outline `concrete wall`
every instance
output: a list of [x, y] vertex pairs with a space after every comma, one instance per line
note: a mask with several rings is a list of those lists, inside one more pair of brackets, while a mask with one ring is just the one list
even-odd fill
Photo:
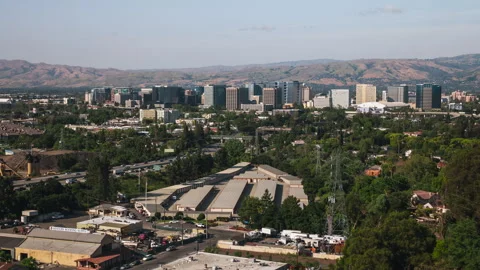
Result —
[[[16, 259], [20, 261], [21, 252], [22, 253], [28, 254], [28, 257], [32, 257], [36, 259], [40, 263], [50, 264], [57, 263], [61, 265], [70, 266], [76, 267], [76, 263], [75, 260], [83, 258], [90, 258], [90, 256], [85, 254], [74, 254], [58, 252], [54, 252], [41, 250], [34, 250], [30, 249], [16, 248]], [[97, 250], [93, 256], [100, 255], [101, 248]]]
[[342, 255], [329, 254], [323, 253], [314, 253], [312, 257], [317, 259], [332, 260], [338, 260], [342, 258]]
[[277, 247], [265, 246], [244, 246], [234, 245], [233, 246], [232, 241], [218, 241], [217, 246], [218, 247], [224, 249], [235, 250], [244, 251], [257, 252], [275, 254], [297, 254], [297, 253], [296, 249], [281, 248]]

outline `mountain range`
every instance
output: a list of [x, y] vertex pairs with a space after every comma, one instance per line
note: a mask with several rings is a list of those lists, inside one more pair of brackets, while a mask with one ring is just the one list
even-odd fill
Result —
[[144, 70], [135, 70], [103, 69], [63, 65], [55, 65], [43, 63], [32, 63], [21, 60], [0, 60], [0, 88], [70, 87], [89, 87], [109, 85], [139, 87], [158, 84], [163, 85], [180, 85], [185, 86], [209, 84], [216, 84], [239, 85], [248, 82], [263, 82], [287, 80], [296, 80], [314, 85], [330, 87], [346, 87], [359, 83], [371, 83], [381, 86], [403, 83], [435, 82], [448, 87], [473, 91], [480, 86], [480, 54], [469, 54], [452, 57], [446, 57], [431, 59], [363, 59], [347, 61], [339, 61], [331, 59], [326, 59], [295, 61], [266, 64], [257, 64], [237, 66], [215, 66], [199, 68]]

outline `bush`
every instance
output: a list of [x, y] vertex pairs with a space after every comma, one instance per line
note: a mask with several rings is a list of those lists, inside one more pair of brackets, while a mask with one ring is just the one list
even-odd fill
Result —
[[200, 213], [197, 218], [198, 221], [204, 220], [205, 218], [205, 214], [204, 213]]
[[234, 256], [238, 257], [242, 257], [242, 252], [240, 251], [235, 251], [234, 254]]

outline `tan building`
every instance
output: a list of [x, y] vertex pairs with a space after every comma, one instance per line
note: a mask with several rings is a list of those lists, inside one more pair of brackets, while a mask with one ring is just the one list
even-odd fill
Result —
[[313, 95], [312, 91], [310, 87], [304, 85], [303, 87], [302, 85], [303, 96], [303, 100], [301, 101], [305, 102], [311, 100], [312, 100], [313, 96]]
[[226, 109], [229, 110], [239, 110], [241, 105], [249, 102], [248, 99], [248, 88], [243, 88], [230, 87], [226, 88]]
[[267, 105], [272, 105], [274, 109], [282, 107], [281, 106], [281, 98], [282, 92], [280, 88], [264, 88], [263, 91], [263, 103]]
[[112, 236], [96, 234], [65, 231], [48, 230], [37, 228], [31, 231], [24, 242], [20, 246], [15, 249], [16, 257], [15, 259], [19, 261], [29, 257], [32, 257], [41, 263], [48, 264], [56, 264], [68, 266], [77, 266], [76, 260], [87, 258], [101, 257], [106, 253], [112, 251], [114, 242]]
[[157, 116], [157, 113], [155, 109], [141, 109], [140, 112], [140, 119], [141, 123], [144, 119], [152, 120], [155, 120]]
[[375, 86], [371, 84], [357, 84], [356, 87], [356, 104], [360, 104], [370, 102], [376, 102], [377, 97], [376, 94], [376, 86]]

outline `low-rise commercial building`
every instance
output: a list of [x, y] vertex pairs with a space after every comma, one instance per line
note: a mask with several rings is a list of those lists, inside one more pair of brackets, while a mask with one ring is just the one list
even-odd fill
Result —
[[79, 222], [77, 224], [77, 229], [84, 229], [91, 230], [99, 232], [104, 232], [107, 234], [114, 236], [121, 236], [130, 234], [136, 232], [143, 230], [143, 224], [141, 220], [135, 220], [126, 218], [116, 217], [109, 217], [105, 216]]
[[29, 257], [35, 258], [38, 262], [48, 264], [56, 264], [68, 266], [77, 266], [76, 260], [87, 258], [100, 257], [113, 251], [114, 243], [113, 238], [107, 235], [73, 232], [48, 230], [37, 228], [31, 231], [24, 242], [20, 246], [15, 249], [15, 260], [22, 260]]
[[273, 179], [277, 180], [281, 176], [289, 175], [287, 173], [277, 169], [268, 165], [259, 165], [257, 169], [259, 173], [262, 173], [269, 176]]
[[297, 188], [295, 187], [302, 187], [303, 189], [302, 181], [303, 180], [295, 176], [289, 175], [284, 175], [279, 177], [279, 180], [283, 182], [291, 187]]
[[191, 190], [183, 196], [182, 197], [175, 205], [176, 205], [176, 210], [181, 211], [196, 211], [213, 189], [213, 186], [209, 185], [200, 187]]
[[122, 217], [126, 216], [128, 211], [126, 207], [120, 206], [116, 206], [109, 204], [102, 204], [89, 209], [89, 214], [92, 216], [107, 216], [118, 217]]
[[233, 181], [229, 181], [228, 183], [221, 192], [212, 205], [210, 209], [211, 212], [224, 212], [229, 213], [233, 215], [236, 211], [239, 203], [240, 198], [247, 185], [247, 181], [241, 180], [237, 180]]
[[10, 254], [11, 258], [16, 258], [15, 253], [15, 248], [16, 248], [26, 239], [26, 235], [10, 234], [4, 233], [0, 233], [0, 251], [6, 252]]
[[209, 253], [199, 252], [196, 254], [190, 255], [162, 266], [162, 269], [167, 270], [186, 270], [209, 269], [213, 269], [234, 270], [238, 269], [247, 270], [284, 270], [288, 269], [288, 265], [284, 263], [246, 258], [241, 258], [232, 256]]
[[249, 182], [250, 183], [255, 183], [259, 181], [266, 180], [271, 180], [272, 178], [262, 173], [258, 173], [257, 171], [248, 171], [244, 173], [233, 177], [234, 180], [245, 180]]
[[264, 195], [267, 190], [269, 194], [270, 194], [272, 199], [275, 199], [276, 190], [277, 186], [277, 182], [274, 180], [265, 180], [263, 181], [259, 181], [254, 188], [255, 188], [255, 190], [253, 194], [253, 197], [260, 198]]

